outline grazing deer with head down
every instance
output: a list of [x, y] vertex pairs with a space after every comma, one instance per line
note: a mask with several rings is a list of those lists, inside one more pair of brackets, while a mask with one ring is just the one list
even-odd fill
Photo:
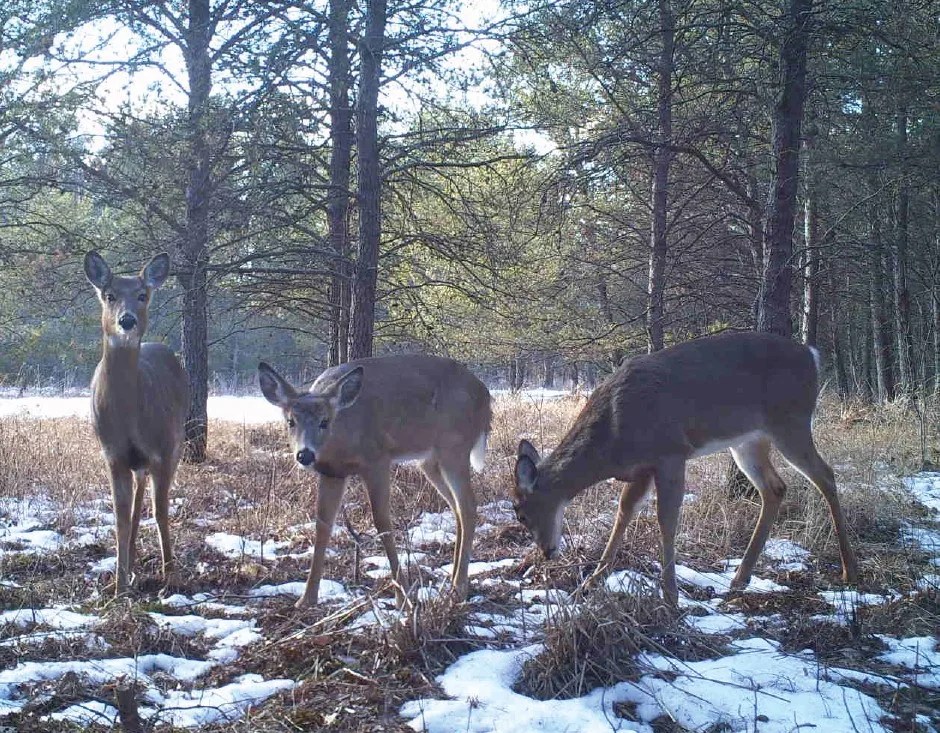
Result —
[[103, 354], [92, 380], [92, 405], [95, 430], [109, 468], [117, 538], [116, 590], [119, 595], [128, 589], [134, 562], [136, 539], [148, 476], [153, 483], [153, 510], [160, 538], [163, 576], [168, 585], [176, 581], [169, 528], [169, 491], [179, 462], [189, 401], [189, 379], [173, 352], [162, 343], [141, 343], [148, 321], [148, 309], [153, 291], [162, 285], [169, 274], [170, 260], [167, 254], [156, 255], [136, 276], [114, 276], [105, 261], [96, 251], [86, 253], [84, 264], [85, 275], [97, 291], [102, 310]]
[[305, 394], [297, 391], [264, 361], [259, 366], [260, 388], [268, 401], [282, 408], [287, 425], [292, 452], [301, 468], [319, 475], [314, 552], [305, 590], [297, 606], [315, 605], [317, 601], [326, 550], [348, 476], [359, 475], [365, 482], [374, 522], [388, 558], [393, 581], [401, 580], [390, 512], [390, 469], [394, 463], [417, 460], [423, 473], [452, 509], [458, 522], [452, 581], [455, 591], [465, 596], [468, 586], [467, 574], [476, 520], [476, 502], [471, 486], [471, 466], [482, 472], [491, 417], [490, 395], [486, 387], [466, 367], [450, 359], [421, 355], [395, 355], [356, 360], [324, 371]]
[[760, 517], [731, 586], [733, 590], [746, 588], [787, 489], [770, 461], [770, 446], [775, 446], [787, 461], [815, 485], [827, 501], [840, 547], [844, 582], [856, 583], [858, 569], [839, 502], [833, 472], [815, 449], [811, 426], [818, 390], [818, 352], [781, 337], [763, 333], [730, 333], [702, 338], [629, 360], [593, 393], [575, 423], [553, 452], [543, 460], [528, 440], [520, 442], [515, 470], [514, 498], [518, 520], [526, 526], [547, 558], [558, 548], [565, 507], [578, 493], [603, 479], [614, 478], [626, 482], [610, 536], [594, 578], [606, 569], [618, 551], [626, 525], [639, 502], [655, 482], [662, 547], [662, 585], [665, 597], [675, 603], [678, 597], [675, 570], [675, 539], [684, 492], [686, 460], [729, 448], [736, 463], [759, 491], [762, 501]]

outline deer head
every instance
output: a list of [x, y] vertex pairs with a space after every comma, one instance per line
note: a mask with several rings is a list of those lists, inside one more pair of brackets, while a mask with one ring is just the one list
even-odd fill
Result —
[[539, 453], [529, 441], [522, 439], [518, 447], [515, 469], [514, 507], [518, 521], [526, 527], [546, 558], [550, 559], [556, 554], [560, 542], [564, 512], [567, 503], [546, 486], [540, 486], [540, 477], [538, 465], [540, 461]]
[[101, 321], [104, 334], [110, 346], [138, 346], [146, 330], [148, 319], [148, 310], [152, 292], [163, 284], [169, 274], [171, 258], [165, 253], [154, 256], [137, 276], [115, 276], [103, 258], [96, 251], [90, 251], [85, 255], [84, 270], [87, 278], [97, 291], [102, 309]]
[[334, 420], [337, 414], [353, 405], [359, 396], [362, 387], [363, 367], [357, 366], [315, 392], [300, 393], [268, 364], [262, 361], [258, 368], [260, 386], [263, 394], [268, 401], [282, 408], [287, 425], [291, 447], [298, 463], [307, 471], [319, 470], [326, 472], [322, 463], [318, 465], [317, 458], [328, 446], [332, 436]]

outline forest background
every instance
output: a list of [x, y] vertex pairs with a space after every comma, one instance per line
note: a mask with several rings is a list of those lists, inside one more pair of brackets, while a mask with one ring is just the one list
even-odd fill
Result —
[[84, 252], [97, 248], [118, 271], [137, 270], [154, 252], [170, 252], [175, 276], [155, 300], [149, 334], [180, 349], [193, 386], [189, 457], [204, 456], [208, 390], [233, 391], [252, 383], [260, 357], [300, 380], [310, 380], [325, 366], [367, 354], [422, 350], [467, 361], [493, 385], [574, 386], [593, 383], [628, 356], [725, 328], [758, 328], [793, 335], [823, 351], [827, 380], [841, 397], [881, 402], [932, 395], [940, 384], [940, 18], [931, 0], [671, 0], [459, 3], [452, 0], [325, 0], [321, 2], [12, 0], [0, 6], [0, 382], [20, 390], [46, 385], [85, 387], [100, 353], [99, 315], [80, 265]]

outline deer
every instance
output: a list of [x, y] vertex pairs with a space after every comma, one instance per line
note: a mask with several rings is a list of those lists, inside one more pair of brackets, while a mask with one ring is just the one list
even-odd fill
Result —
[[391, 467], [396, 463], [415, 462], [455, 515], [457, 528], [451, 584], [454, 592], [464, 598], [468, 589], [468, 568], [476, 523], [476, 500], [471, 487], [471, 469], [482, 473], [492, 416], [490, 392], [464, 365], [450, 359], [420, 354], [400, 354], [358, 359], [323, 371], [306, 392], [299, 392], [265, 361], [258, 366], [260, 388], [265, 398], [282, 409], [293, 456], [302, 470], [318, 475], [314, 550], [304, 593], [295, 605], [299, 608], [316, 605], [326, 550], [348, 478], [357, 474], [365, 484], [375, 526], [389, 561], [392, 579], [400, 602], [401, 575], [390, 512]]
[[857, 583], [857, 564], [838, 497], [834, 473], [815, 448], [811, 423], [817, 399], [820, 359], [818, 351], [777, 335], [754, 332], [731, 332], [696, 339], [629, 360], [593, 392], [573, 424], [551, 454], [543, 458], [529, 441], [522, 439], [518, 447], [511, 493], [518, 521], [527, 528], [546, 559], [557, 554], [565, 509], [571, 500], [593, 484], [612, 478], [625, 482], [610, 535], [594, 574], [586, 582], [587, 587], [610, 568], [622, 543], [624, 531], [638, 504], [655, 484], [657, 517], [661, 535], [661, 584], [664, 598], [675, 605], [679, 599], [675, 571], [675, 538], [685, 491], [685, 464], [689, 459], [729, 449], [734, 460], [760, 493], [762, 509], [742, 561], [732, 581], [731, 591], [745, 589], [783, 500], [787, 488], [769, 459], [772, 446], [821, 492], [829, 507], [840, 550], [844, 583]]
[[132, 577], [137, 535], [147, 482], [152, 482], [152, 507], [159, 534], [164, 584], [169, 588], [177, 583], [169, 525], [169, 494], [180, 459], [190, 401], [188, 377], [173, 351], [163, 343], [142, 342], [148, 323], [148, 311], [154, 291], [164, 283], [170, 272], [170, 257], [165, 253], [154, 256], [136, 276], [115, 276], [103, 258], [96, 251], [89, 251], [84, 258], [85, 275], [96, 291], [100, 302], [103, 351], [91, 383], [91, 400], [94, 429], [108, 468], [116, 530], [117, 555], [116, 572], [116, 595], [127, 593]]

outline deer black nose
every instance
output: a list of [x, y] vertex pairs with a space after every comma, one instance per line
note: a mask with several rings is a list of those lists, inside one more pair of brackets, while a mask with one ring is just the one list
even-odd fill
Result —
[[126, 331], [130, 330], [136, 326], [137, 322], [136, 317], [129, 313], [124, 313], [118, 320], [118, 324]]
[[315, 460], [315, 456], [314, 452], [306, 448], [304, 448], [296, 453], [296, 459], [302, 466], [310, 466]]

